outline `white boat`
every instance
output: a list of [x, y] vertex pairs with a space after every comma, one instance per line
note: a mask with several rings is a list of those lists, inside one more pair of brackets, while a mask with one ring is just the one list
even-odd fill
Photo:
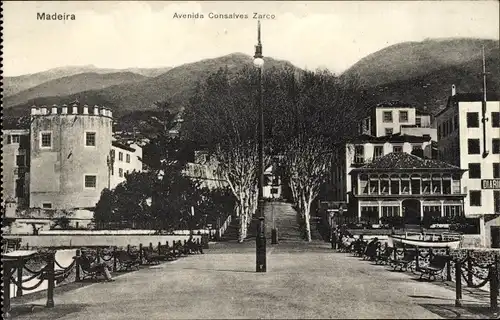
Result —
[[388, 238], [388, 246], [393, 247], [398, 244], [402, 244], [419, 247], [429, 248], [445, 248], [456, 249], [460, 248], [462, 240], [462, 236], [458, 234], [451, 234], [445, 233], [441, 234], [413, 233], [407, 233], [403, 235], [390, 235]]

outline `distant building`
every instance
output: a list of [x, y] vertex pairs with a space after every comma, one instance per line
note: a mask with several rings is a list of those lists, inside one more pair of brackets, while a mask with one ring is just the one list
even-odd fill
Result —
[[[142, 148], [136, 145], [128, 146], [112, 141], [112, 111], [104, 107], [82, 105], [75, 101], [72, 105], [32, 107], [29, 128], [6, 130], [2, 132], [3, 140], [2, 144], [4, 173], [2, 183], [4, 187], [2, 199], [14, 199], [19, 209], [36, 208], [51, 210], [67, 210], [92, 209], [97, 203], [104, 188], [113, 187], [124, 179], [120, 172], [142, 171]], [[117, 155], [117, 160], [110, 168], [112, 153]]]
[[364, 134], [378, 137], [387, 136], [395, 134], [420, 136], [427, 135], [431, 136], [432, 140], [437, 141], [436, 130], [432, 125], [432, 120], [430, 114], [420, 111], [406, 103], [399, 101], [391, 101], [378, 104], [371, 112], [370, 116], [364, 118], [358, 128], [359, 134]]
[[349, 174], [353, 169], [358, 168], [375, 161], [390, 153], [413, 153], [421, 157], [432, 158], [435, 154], [432, 141], [430, 136], [418, 136], [402, 135], [396, 134], [396, 135], [376, 137], [365, 135], [361, 135], [349, 143], [342, 147], [340, 152], [334, 155], [332, 173], [330, 179], [330, 187], [323, 200], [333, 201], [341, 204], [344, 203], [344, 209], [350, 200], [350, 193], [352, 190], [352, 184]]
[[111, 172], [109, 173], [110, 181], [109, 188], [112, 189], [122, 182], [126, 180], [125, 175], [135, 171], [141, 173], [143, 165], [142, 158], [143, 157], [142, 148], [137, 144], [133, 143], [128, 145], [121, 143], [117, 141], [112, 141], [111, 146], [111, 151], [110, 158], [112, 162], [111, 168]]
[[7, 129], [2, 131], [2, 205], [7, 200], [12, 203], [15, 203], [27, 206], [29, 199], [29, 156], [30, 152], [29, 129]]
[[463, 200], [465, 196], [460, 186], [462, 175], [465, 171], [456, 166], [440, 161], [422, 158], [403, 152], [392, 152], [358, 168], [352, 169], [349, 173], [352, 183], [351, 195], [349, 205], [349, 212], [355, 221], [364, 221], [376, 225], [382, 217], [400, 216], [405, 218], [406, 224], [419, 224], [421, 220], [427, 217], [439, 217], [446, 216], [451, 217], [463, 215]]
[[[448, 100], [446, 108], [436, 115], [439, 142], [438, 140], [439, 159], [468, 171], [463, 175], [462, 192], [466, 194], [464, 207], [466, 215], [472, 217], [480, 217], [482, 222], [482, 229], [487, 228], [480, 233], [485, 235], [485, 239], [489, 239], [490, 227], [484, 223], [488, 221], [496, 221], [492, 215], [500, 213], [500, 101], [497, 95], [488, 95], [483, 109], [483, 93], [457, 93], [453, 86], [452, 93]], [[488, 246], [487, 242], [482, 244]]]

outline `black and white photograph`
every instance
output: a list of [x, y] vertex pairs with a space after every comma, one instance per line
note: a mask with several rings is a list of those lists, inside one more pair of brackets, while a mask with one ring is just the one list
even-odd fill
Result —
[[2, 317], [8, 320], [301, 319], [500, 319], [500, 2], [496, 0], [410, 1], [69, 1], [3, 1], [1, 5], [2, 139]]

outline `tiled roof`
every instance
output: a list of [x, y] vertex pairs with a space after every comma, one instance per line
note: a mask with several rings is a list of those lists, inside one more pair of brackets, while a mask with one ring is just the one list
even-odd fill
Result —
[[[460, 101], [467, 102], [482, 101], [483, 97], [483, 93], [478, 92], [480, 93], [458, 93], [454, 96], [450, 96], [450, 100], [453, 101]], [[487, 101], [499, 101], [499, 96], [497, 93], [493, 92], [487, 92]]]
[[408, 103], [398, 100], [392, 100], [388, 101], [385, 101], [377, 104], [376, 107], [379, 108], [402, 108], [400, 107], [407, 108], [412, 108], [412, 106]]
[[117, 141], [112, 141], [112, 146], [125, 150], [133, 152], [135, 152], [135, 149], [125, 144], [121, 143]]
[[423, 142], [430, 141], [431, 139], [430, 135], [423, 136], [419, 136], [409, 135], [397, 133], [397, 134], [386, 136], [377, 137], [365, 134], [358, 136], [352, 140], [352, 143], [375, 143], [396, 142]]
[[353, 170], [351, 171], [380, 170], [409, 170], [432, 169], [462, 170], [458, 167], [442, 161], [427, 159], [423, 159], [419, 157], [405, 152], [400, 152], [396, 153], [392, 152], [362, 167]]

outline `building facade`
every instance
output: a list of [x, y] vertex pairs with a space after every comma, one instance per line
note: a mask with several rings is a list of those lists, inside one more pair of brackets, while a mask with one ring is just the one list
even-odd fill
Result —
[[58, 208], [62, 209], [94, 207], [103, 189], [107, 187], [108, 172], [107, 167], [107, 157], [110, 153], [112, 133], [112, 115], [110, 110], [106, 108], [83, 106], [75, 103], [70, 106], [32, 108], [31, 116], [30, 137], [31, 152], [30, 163], [30, 207], [47, 209]]
[[433, 140], [436, 141], [436, 130], [433, 126], [430, 114], [418, 110], [414, 107], [400, 101], [391, 101], [378, 104], [372, 111], [370, 115], [362, 120], [358, 130], [360, 134], [370, 135], [377, 137], [387, 136], [395, 134], [410, 135], [430, 135]]
[[349, 172], [352, 182], [351, 198], [349, 205], [349, 212], [354, 220], [377, 224], [382, 217], [402, 216], [407, 224], [419, 224], [421, 220], [425, 218], [446, 216], [450, 217], [463, 215], [463, 200], [465, 196], [461, 189], [461, 178], [465, 171], [456, 166], [436, 160], [426, 159], [404, 152], [392, 152], [372, 162]]
[[465, 211], [466, 215], [478, 217], [483, 215], [500, 214], [500, 102], [498, 97], [489, 96], [483, 107], [481, 94], [454, 94], [448, 100], [447, 107], [436, 116], [439, 137], [438, 146], [438, 156], [440, 160], [445, 161], [467, 171], [464, 175], [462, 185], [463, 191], [466, 195], [465, 202]]
[[30, 152], [29, 143], [29, 129], [9, 129], [2, 131], [2, 205], [7, 201], [23, 205], [27, 205], [29, 200], [29, 156]]
[[341, 152], [334, 155], [330, 187], [331, 190], [327, 193], [328, 198], [323, 200], [333, 201], [341, 204], [344, 203], [344, 209], [350, 200], [350, 193], [352, 189], [352, 183], [349, 174], [353, 169], [358, 168], [375, 161], [390, 153], [413, 153], [426, 158], [432, 158], [436, 155], [433, 146], [433, 142], [430, 136], [412, 136], [395, 134], [397, 135], [377, 137], [365, 135], [361, 135], [343, 147]]
[[134, 172], [141, 172], [143, 167], [142, 157], [143, 157], [142, 147], [135, 143], [130, 144], [130, 145], [116, 141], [112, 141], [111, 146], [111, 151], [109, 159], [111, 162], [109, 165], [110, 172], [108, 173], [109, 179], [109, 189], [113, 189], [119, 184], [126, 180], [125, 175]]
[[[15, 204], [16, 209], [36, 208], [50, 210], [69, 210], [74, 211], [91, 209], [96, 205], [104, 188], [113, 188], [119, 183], [125, 180], [125, 172], [142, 171], [142, 148], [136, 145], [127, 145], [114, 142], [112, 130], [113, 119], [111, 110], [104, 107], [83, 105], [76, 102], [70, 105], [33, 107], [30, 114], [29, 128], [2, 131], [3, 141], [2, 145], [4, 174], [2, 178], [3, 189], [2, 200], [8, 199]], [[112, 163], [112, 154], [116, 154], [117, 161]]]

